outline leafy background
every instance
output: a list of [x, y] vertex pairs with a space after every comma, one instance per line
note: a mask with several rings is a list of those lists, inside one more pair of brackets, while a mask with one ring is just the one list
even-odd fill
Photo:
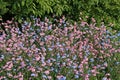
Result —
[[[38, 16], [43, 17], [41, 16], [46, 16], [46, 15], [50, 16], [54, 14], [58, 16], [65, 15], [68, 17], [66, 18], [73, 20], [78, 21], [80, 17], [84, 19], [87, 15], [88, 17], [87, 21], [89, 22], [91, 17], [93, 17], [98, 20], [97, 21], [98, 23], [102, 21], [106, 23], [107, 24], [114, 24], [114, 26], [112, 28], [118, 31], [120, 30], [119, 26], [120, 20], [120, 0], [0, 0], [0, 14], [2, 17], [6, 13], [14, 14], [14, 15], [19, 22], [21, 22], [21, 17], [25, 17], [29, 18], [30, 15]], [[80, 13], [82, 13], [82, 17], [81, 15]]]

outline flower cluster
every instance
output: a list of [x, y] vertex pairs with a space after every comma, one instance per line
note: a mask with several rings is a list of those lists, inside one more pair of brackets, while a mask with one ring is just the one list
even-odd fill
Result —
[[[99, 74], [103, 73], [103, 80], [110, 80], [109, 76], [110, 76], [109, 72], [105, 71], [107, 69], [108, 65], [108, 60], [112, 60], [109, 58], [115, 54], [113, 53], [118, 53], [120, 52], [120, 48], [118, 46], [119, 42], [114, 42], [112, 37], [109, 33], [104, 24], [100, 24], [102, 25], [100, 27], [96, 27], [96, 24], [95, 19], [93, 23], [89, 24], [88, 23], [83, 21], [79, 24], [75, 22], [74, 24], [71, 24], [66, 21], [64, 16], [60, 19], [53, 19], [53, 21], [51, 21], [47, 18], [43, 21], [40, 20], [40, 18], [36, 18], [32, 17], [33, 21], [31, 22], [23, 21], [22, 27], [22, 31], [21, 33], [20, 28], [16, 27], [13, 23], [5, 23], [6, 25], [6, 32], [9, 34], [5, 34], [1, 29], [2, 34], [0, 36], [0, 52], [1, 50], [0, 57], [0, 79], [17, 79], [21, 80], [25, 79], [29, 80], [38, 78], [42, 80], [46, 80], [47, 79], [51, 80], [55, 79], [60, 80], [64, 80], [79, 79], [88, 80], [92, 78], [92, 76], [96, 76]], [[93, 17], [92, 20], [94, 19]]]

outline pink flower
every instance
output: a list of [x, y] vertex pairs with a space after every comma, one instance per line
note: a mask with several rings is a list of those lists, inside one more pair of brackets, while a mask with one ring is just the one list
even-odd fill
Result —
[[40, 45], [43, 46], [44, 44], [44, 42], [40, 42]]
[[0, 37], [1, 42], [4, 38], [2, 37]]
[[6, 48], [7, 51], [11, 51], [11, 48]]
[[8, 65], [8, 68], [12, 68], [13, 67], [13, 63], [11, 61]]
[[38, 55], [35, 57], [37, 62], [38, 61], [40, 60], [40, 56]]
[[12, 21], [8, 20], [7, 21], [8, 24], [12, 24]]
[[25, 67], [26, 65], [23, 60], [21, 63], [21, 67]]
[[120, 51], [120, 49], [117, 49], [118, 54]]
[[48, 71], [47, 69], [44, 73], [47, 75], [50, 73], [49, 69]]
[[35, 68], [34, 67], [30, 67], [29, 69], [30, 71], [35, 72]]
[[6, 77], [3, 76], [0, 76], [0, 80], [1, 80]]
[[10, 28], [10, 26], [5, 26], [5, 28]]
[[82, 28], [83, 27], [86, 25], [88, 25], [88, 23], [83, 21], [81, 23]]
[[104, 65], [106, 68], [108, 66], [107, 62], [105, 62]]
[[74, 24], [74, 32], [78, 31], [76, 30], [77, 26], [77, 25], [76, 21]]
[[19, 80], [24, 80], [23, 77], [20, 77]]
[[93, 18], [92, 17], [92, 22], [96, 22], [97, 21]]
[[85, 80], [89, 80], [89, 75], [87, 73], [85, 76]]
[[50, 76], [47, 77], [49, 78], [47, 79], [52, 80], [52, 77]]
[[10, 77], [12, 77], [14, 76], [10, 73], [6, 74]]
[[46, 64], [45, 61], [42, 65], [43, 67], [47, 65]]
[[10, 69], [14, 66], [13, 65], [12, 61], [8, 61], [10, 62], [7, 62], [5, 66], [3, 66], [3, 69], [5, 69], [9, 71], [10, 70], [12, 70]]
[[42, 36], [44, 36], [46, 34], [42, 32], [42, 33], [39, 34]]

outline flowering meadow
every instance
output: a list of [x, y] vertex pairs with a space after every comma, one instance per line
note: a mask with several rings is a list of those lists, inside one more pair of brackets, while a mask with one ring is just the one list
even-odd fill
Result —
[[20, 31], [20, 28], [16, 27], [17, 23], [14, 24], [11, 20], [6, 23], [1, 23], [5, 26], [5, 30], [4, 32], [1, 28], [0, 33], [0, 80], [120, 80], [119, 73], [120, 75], [120, 68], [119, 70], [120, 64], [120, 47], [119, 34], [112, 34], [111, 30], [106, 28], [106, 27], [102, 21], [101, 26], [96, 26], [96, 21], [93, 17], [91, 20], [92, 22], [89, 24], [81, 19], [80, 23], [74, 22], [74, 24], [71, 23], [65, 20], [65, 16], [59, 19], [54, 18], [51, 20], [46, 17], [44, 20], [39, 19], [41, 18], [36, 18], [32, 17], [32, 22], [28, 22], [23, 20], [22, 27], [22, 31]]

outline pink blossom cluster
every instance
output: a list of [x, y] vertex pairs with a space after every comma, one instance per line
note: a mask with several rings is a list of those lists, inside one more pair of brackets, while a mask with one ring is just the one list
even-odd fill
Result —
[[[113, 54], [118, 53], [120, 52], [120, 48], [116, 46], [120, 43], [114, 42], [113, 42], [109, 35], [106, 31], [107, 31], [106, 26], [102, 23], [100, 27], [96, 27], [96, 24], [95, 19], [93, 23], [89, 24], [87, 22], [81, 21], [81, 23], [80, 24], [75, 22], [74, 24], [70, 24], [69, 22], [65, 21], [65, 17], [60, 18], [62, 19], [57, 20], [57, 24], [55, 24], [47, 18], [43, 21], [40, 20], [40, 18], [35, 18], [34, 17], [33, 22], [28, 22], [24, 21], [22, 25], [22, 33], [17, 26], [16, 28], [13, 23], [6, 24], [6, 30], [8, 34], [4, 34], [6, 33], [2, 30], [1, 29], [2, 34], [0, 36], [0, 50], [1, 52], [0, 63], [2, 63], [0, 67], [0, 80], [3, 79], [15, 79], [22, 80], [27, 79], [31, 80], [34, 78], [39, 78], [43, 80], [49, 79], [50, 80], [56, 79], [61, 80], [78, 79], [82, 78], [84, 80], [89, 80], [92, 76], [96, 76], [102, 72], [99, 71], [103, 71], [102, 73], [105, 74], [103, 78], [107, 78], [104, 80], [110, 80], [109, 76], [110, 76], [109, 72], [104, 72], [104, 70], [108, 67], [108, 62], [105, 60], [110, 58]], [[92, 20], [94, 19], [93, 17]]]

